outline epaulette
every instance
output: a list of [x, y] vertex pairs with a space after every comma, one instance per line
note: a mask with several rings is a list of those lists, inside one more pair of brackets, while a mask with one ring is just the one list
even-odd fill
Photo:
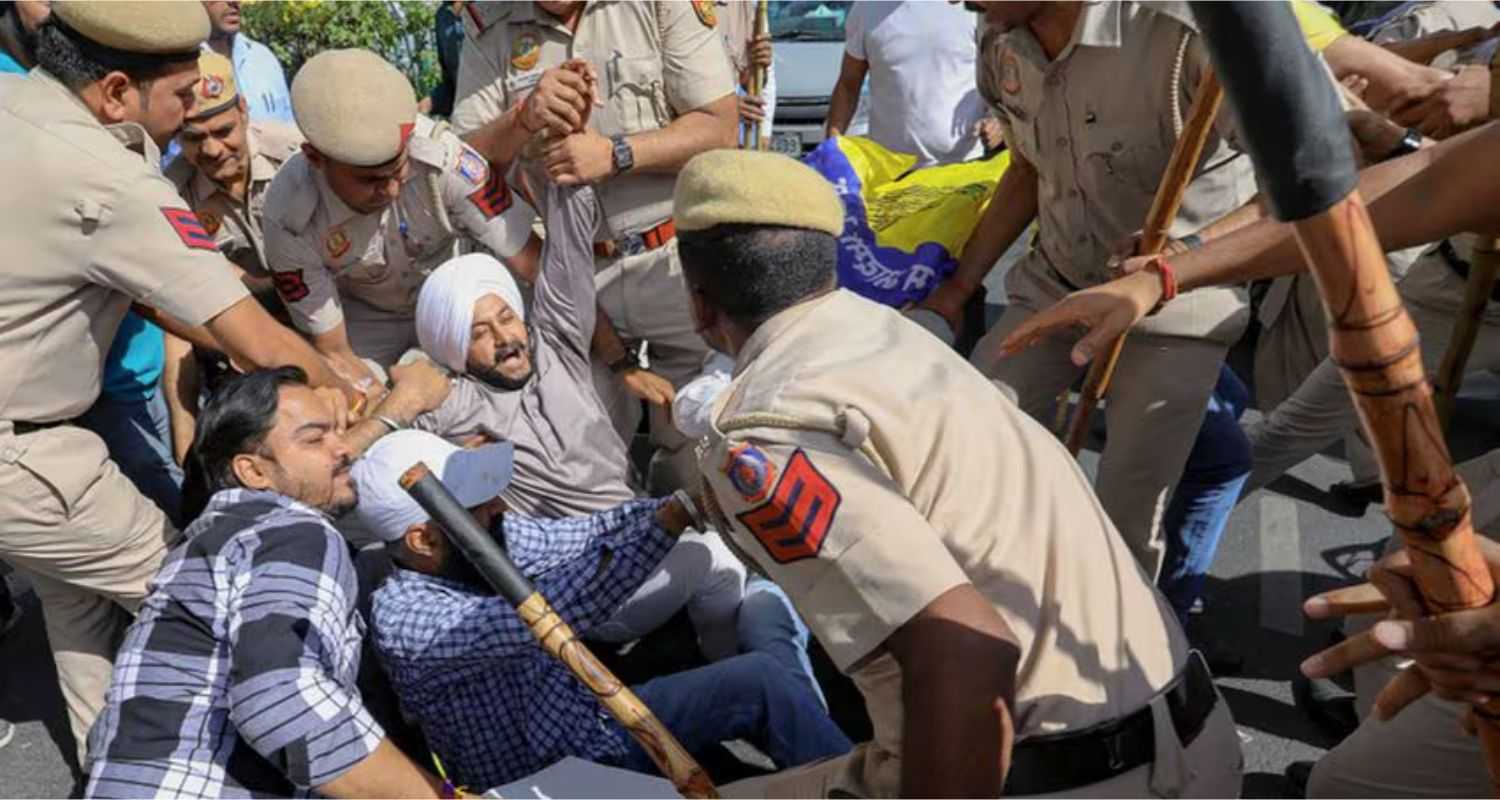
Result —
[[464, 26], [467, 35], [476, 39], [500, 22], [509, 17], [512, 13], [515, 3], [491, 1], [487, 2], [468, 2], [464, 4]]
[[430, 118], [418, 115], [413, 134], [408, 143], [408, 158], [442, 172], [456, 159], [456, 153], [451, 153], [443, 135], [448, 129], [448, 124], [436, 122]]

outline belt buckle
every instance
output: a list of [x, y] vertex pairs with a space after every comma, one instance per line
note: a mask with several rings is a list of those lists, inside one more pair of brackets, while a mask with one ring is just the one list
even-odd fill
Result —
[[642, 233], [637, 232], [628, 234], [618, 239], [617, 244], [621, 255], [626, 256], [633, 256], [645, 252], [646, 248], [644, 237]]

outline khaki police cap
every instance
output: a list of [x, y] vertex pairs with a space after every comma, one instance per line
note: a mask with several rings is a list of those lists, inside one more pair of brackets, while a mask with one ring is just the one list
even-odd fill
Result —
[[125, 54], [187, 59], [196, 58], [199, 46], [208, 38], [210, 31], [209, 17], [200, 2], [155, 2], [147, 0], [57, 0], [52, 5], [52, 13], [66, 31], [98, 47], [86, 53], [107, 62], [118, 61], [107, 56]]
[[239, 96], [232, 64], [227, 58], [211, 50], [204, 50], [199, 57], [200, 78], [194, 89], [193, 103], [186, 116], [188, 121], [204, 119], [215, 115], [235, 105]]
[[337, 162], [354, 166], [375, 166], [389, 162], [401, 153], [413, 129], [417, 111], [415, 92], [405, 76], [377, 54], [362, 48], [323, 51], [307, 61], [296, 76], [291, 87], [293, 111], [297, 123], [309, 143], [321, 153]]
[[837, 237], [842, 232], [844, 208], [831, 183], [811, 167], [784, 155], [768, 152], [722, 149], [705, 152], [691, 159], [679, 173], [674, 194], [674, 222], [679, 231], [703, 230], [717, 225], [734, 223], [787, 226], [822, 231]]

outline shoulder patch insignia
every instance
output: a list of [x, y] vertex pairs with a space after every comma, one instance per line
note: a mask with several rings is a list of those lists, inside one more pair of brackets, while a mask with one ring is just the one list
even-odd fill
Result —
[[275, 289], [285, 302], [296, 302], [306, 298], [310, 291], [303, 278], [303, 269], [288, 271], [277, 271], [271, 273]]
[[334, 228], [325, 235], [325, 246], [328, 256], [332, 258], [337, 258], [347, 253], [351, 246], [351, 241], [341, 228]]
[[213, 237], [204, 227], [197, 216], [190, 209], [162, 207], [160, 209], [167, 221], [184, 245], [190, 248], [217, 251], [217, 246]]
[[512, 193], [500, 170], [490, 168], [488, 178], [480, 188], [466, 197], [483, 215], [487, 221], [503, 213], [513, 204]]
[[702, 24], [706, 27], [711, 28], [715, 28], [717, 24], [717, 13], [715, 7], [714, 0], [692, 0], [691, 4], [696, 15]]
[[764, 499], [775, 479], [776, 470], [763, 451], [751, 444], [743, 443], [733, 447], [729, 452], [722, 468], [734, 489], [748, 502], [757, 503]]
[[510, 63], [513, 69], [520, 71], [526, 71], [535, 67], [539, 60], [540, 54], [540, 42], [536, 34], [528, 32], [520, 35], [513, 41]]
[[798, 448], [788, 461], [769, 499], [760, 505], [735, 516], [753, 534], [777, 563], [784, 564], [817, 556], [832, 526], [842, 499], [840, 493], [813, 464], [802, 449]]
[[457, 170], [464, 179], [473, 186], [478, 186], [486, 182], [488, 176], [489, 168], [485, 159], [471, 148], [466, 145], [461, 147], [457, 164]]

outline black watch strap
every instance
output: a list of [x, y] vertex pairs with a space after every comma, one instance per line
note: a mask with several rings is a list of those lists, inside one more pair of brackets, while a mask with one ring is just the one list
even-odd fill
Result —
[[1420, 149], [1423, 138], [1421, 132], [1414, 128], [1407, 128], [1402, 137], [1389, 153], [1385, 156], [1384, 161], [1400, 157], [1416, 152]]

